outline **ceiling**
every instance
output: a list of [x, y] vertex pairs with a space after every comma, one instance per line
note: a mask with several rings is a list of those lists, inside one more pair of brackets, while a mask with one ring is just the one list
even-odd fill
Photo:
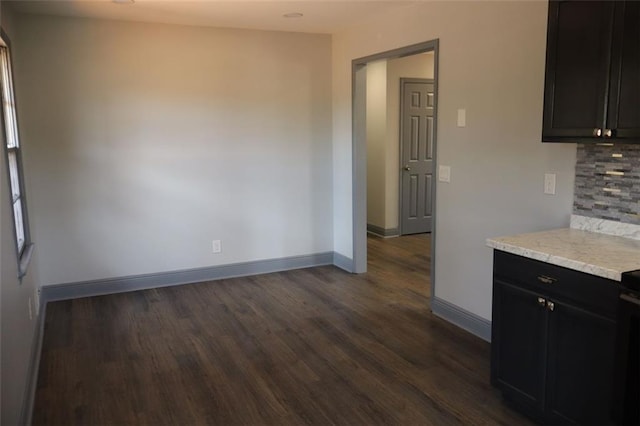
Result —
[[[39, 0], [18, 0], [9, 2], [17, 12], [37, 14], [147, 22], [218, 27], [331, 34], [356, 23], [367, 16], [385, 12], [392, 8], [404, 7], [416, 1], [394, 0], [302, 0], [282, 1], [260, 0], [200, 0], [196, 1], [174, 0], [137, 0], [131, 4], [118, 4], [108, 0]], [[283, 18], [284, 13], [300, 12], [305, 16], [299, 18]]]

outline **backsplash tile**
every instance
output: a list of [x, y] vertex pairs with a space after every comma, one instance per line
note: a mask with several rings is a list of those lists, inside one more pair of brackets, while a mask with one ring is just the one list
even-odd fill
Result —
[[640, 145], [602, 145], [578, 144], [575, 177], [575, 184], [573, 214], [595, 218], [611, 220], [625, 223], [640, 224]]

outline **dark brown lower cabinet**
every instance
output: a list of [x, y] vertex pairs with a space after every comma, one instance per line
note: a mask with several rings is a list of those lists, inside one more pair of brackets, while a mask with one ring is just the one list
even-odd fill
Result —
[[496, 339], [492, 337], [492, 372], [494, 384], [506, 391], [512, 400], [523, 407], [535, 412], [544, 410], [546, 333], [547, 314], [543, 307], [539, 306], [536, 302], [538, 296], [534, 293], [506, 283], [501, 281], [494, 281], [493, 300], [493, 336], [498, 337], [500, 345], [494, 346]]
[[616, 325], [615, 321], [562, 302], [556, 302], [554, 311], [549, 313], [549, 345], [547, 361], [548, 371], [548, 406], [550, 414], [561, 423], [573, 421], [582, 424], [594, 424], [603, 425], [611, 422]]
[[599, 425], [612, 424], [612, 398], [616, 327], [615, 314], [619, 289], [616, 282], [495, 250], [494, 264], [491, 379], [494, 385], [503, 391], [504, 398], [521, 411], [542, 423], [557, 424], [590, 424]]

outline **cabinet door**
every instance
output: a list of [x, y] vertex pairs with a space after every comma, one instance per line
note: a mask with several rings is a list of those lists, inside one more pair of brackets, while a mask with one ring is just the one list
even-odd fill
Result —
[[555, 422], [565, 424], [572, 421], [581, 424], [611, 424], [611, 418], [616, 326], [615, 321], [606, 318], [567, 304], [554, 302], [554, 310], [549, 312], [549, 324], [548, 381], [547, 385], [548, 397], [547, 404], [548, 410]]
[[502, 390], [504, 396], [524, 408], [539, 412], [543, 411], [545, 382], [546, 326], [546, 312], [542, 301], [537, 294], [495, 279], [494, 284], [492, 329], [492, 382]]
[[606, 107], [608, 100], [609, 78], [614, 2], [604, 1], [557, 1], [551, 0], [549, 6], [543, 123], [543, 141], [555, 141], [602, 140], [594, 135], [595, 129], [604, 129], [606, 122]]
[[613, 49], [612, 54], [612, 68], [609, 109], [609, 121], [606, 126], [613, 130], [613, 137], [620, 139], [631, 139], [635, 141], [640, 141], [640, 1], [628, 1], [616, 3]]

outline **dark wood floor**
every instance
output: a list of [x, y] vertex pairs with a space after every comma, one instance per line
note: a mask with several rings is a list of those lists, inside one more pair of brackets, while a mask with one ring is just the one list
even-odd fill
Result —
[[389, 239], [369, 238], [369, 273], [355, 276], [331, 266], [53, 303], [48, 305], [33, 424], [152, 424], [254, 424], [350, 424], [354, 425], [385, 424], [496, 424], [513, 425], [529, 423], [502, 403], [499, 393], [489, 386], [489, 344], [433, 316], [428, 309], [429, 281], [428, 235]]

